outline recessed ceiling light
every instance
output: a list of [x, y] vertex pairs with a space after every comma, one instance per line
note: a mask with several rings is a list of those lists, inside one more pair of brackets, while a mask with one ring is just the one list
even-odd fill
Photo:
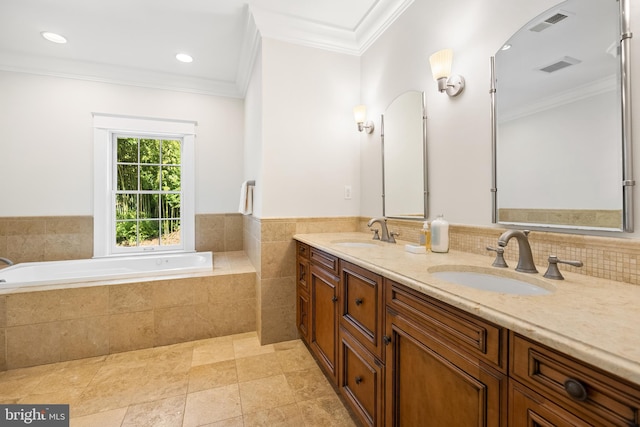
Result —
[[502, 46], [501, 50], [504, 51], [509, 49], [513, 46], [510, 44], [506, 44]]
[[52, 42], [62, 44], [67, 43], [67, 42], [66, 38], [58, 34], [50, 32], [41, 32], [42, 37]]
[[176, 59], [181, 62], [188, 63], [192, 62], [193, 60], [193, 59], [190, 55], [183, 53], [179, 53], [176, 55]]

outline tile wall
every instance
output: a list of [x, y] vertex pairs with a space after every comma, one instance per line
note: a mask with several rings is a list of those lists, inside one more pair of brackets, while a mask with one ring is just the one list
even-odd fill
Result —
[[[0, 217], [0, 257], [6, 257], [16, 263], [25, 262], [50, 261], [91, 258], [93, 254], [93, 216], [51, 216], [49, 217]], [[196, 251], [226, 252], [243, 250], [243, 220], [241, 214], [197, 214], [196, 219]]]
[[349, 232], [357, 231], [358, 217], [317, 218], [259, 219], [247, 215], [244, 220], [244, 243], [245, 251], [256, 268], [257, 276], [257, 332], [263, 345], [297, 338], [295, 315], [296, 310], [295, 301], [296, 282], [295, 257], [295, 243], [291, 237], [298, 233]]

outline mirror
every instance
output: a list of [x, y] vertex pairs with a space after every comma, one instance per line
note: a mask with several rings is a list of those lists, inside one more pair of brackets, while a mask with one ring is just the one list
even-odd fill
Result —
[[493, 211], [493, 222], [531, 226], [620, 231], [633, 231], [631, 139], [629, 64], [628, 0], [566, 0], [533, 19], [509, 39], [492, 59]]
[[426, 168], [427, 162], [425, 98], [424, 92], [408, 91], [395, 98], [382, 115], [381, 128], [383, 171], [383, 216], [390, 218], [397, 218], [423, 220], [427, 218], [427, 179]]

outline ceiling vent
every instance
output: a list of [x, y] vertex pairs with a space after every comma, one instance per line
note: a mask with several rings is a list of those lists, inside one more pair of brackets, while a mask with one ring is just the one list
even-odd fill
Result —
[[548, 73], [552, 73], [554, 72], [568, 67], [574, 65], [581, 63], [583, 61], [567, 56], [562, 57], [564, 58], [559, 59], [548, 65], [538, 68], [538, 70]]
[[529, 28], [530, 31], [537, 32], [541, 32], [546, 29], [552, 26], [557, 24], [565, 19], [569, 17], [569, 13], [564, 11], [559, 11], [544, 20], [545, 21], [540, 22]]

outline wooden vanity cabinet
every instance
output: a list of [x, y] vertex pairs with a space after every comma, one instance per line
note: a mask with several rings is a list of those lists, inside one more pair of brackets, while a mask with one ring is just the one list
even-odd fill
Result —
[[591, 425], [636, 427], [640, 425], [640, 388], [621, 379], [617, 379], [595, 367], [584, 363], [512, 332], [510, 338], [510, 425], [515, 426], [547, 425], [560, 426]]
[[385, 426], [507, 426], [507, 400], [506, 349], [507, 331], [497, 326], [401, 285], [385, 279], [385, 291], [387, 296], [386, 333], [385, 419]]
[[338, 308], [340, 279], [338, 275], [338, 269], [339, 261], [336, 257], [311, 247], [309, 254], [310, 258], [309, 271], [309, 332], [308, 343], [324, 371], [333, 382], [337, 384], [337, 373], [338, 353], [337, 348], [338, 326]]
[[383, 320], [384, 308], [383, 280], [381, 276], [348, 262], [341, 261], [341, 296], [339, 306], [339, 361], [338, 386], [340, 391], [362, 423], [368, 426], [384, 426], [383, 412], [384, 402], [383, 396], [384, 390], [384, 361], [383, 342], [384, 324]]
[[301, 337], [305, 342], [309, 342], [310, 309], [309, 298], [309, 279], [310, 275], [309, 266], [309, 253], [310, 249], [308, 245], [297, 242], [296, 271], [297, 282], [296, 291], [296, 316], [297, 328]]

